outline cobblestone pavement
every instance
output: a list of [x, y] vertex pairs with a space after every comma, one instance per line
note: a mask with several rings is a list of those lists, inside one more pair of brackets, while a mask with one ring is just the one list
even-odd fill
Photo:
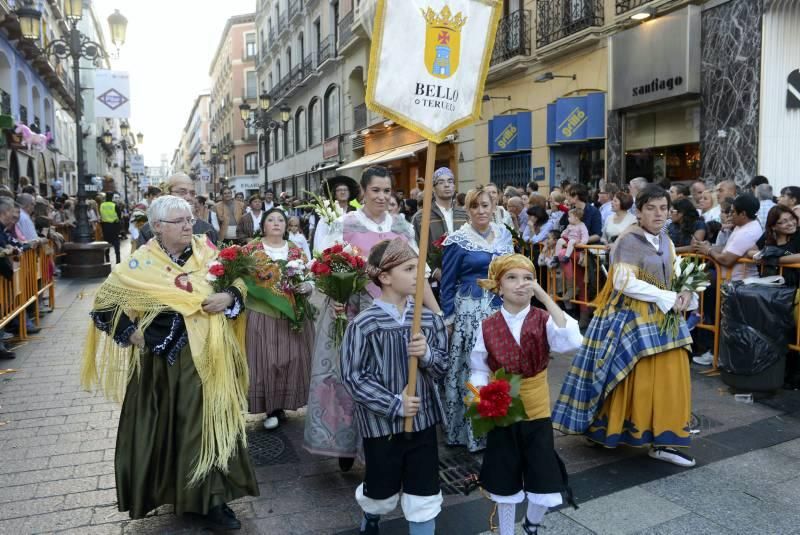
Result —
[[[577, 512], [565, 510], [548, 515], [546, 535], [565, 533], [791, 533], [800, 518], [786, 507], [800, 499], [800, 418], [800, 402], [790, 392], [750, 405], [737, 403], [718, 379], [693, 374], [694, 409], [701, 432], [692, 449], [700, 467], [686, 471], [648, 459], [642, 450], [626, 449], [607, 451], [585, 447], [577, 437], [558, 437], [555, 444], [566, 463], [581, 507]], [[18, 347], [16, 361], [0, 361], [0, 368], [15, 368], [17, 372], [0, 375], [0, 532], [17, 534], [55, 532], [82, 534], [131, 533], [201, 533], [205, 530], [172, 514], [168, 506], [136, 522], [117, 511], [113, 464], [119, 406], [79, 387], [79, 365], [95, 283], [60, 280], [57, 285], [56, 309], [43, 317], [43, 331]], [[350, 473], [340, 473], [336, 460], [310, 456], [301, 447], [303, 420], [300, 411], [276, 433], [267, 433], [256, 420], [249, 436], [262, 496], [232, 503], [244, 525], [241, 533], [321, 535], [352, 532], [361, 516], [352, 495], [363, 474], [357, 465]], [[439, 534], [478, 534], [487, 530], [490, 504], [477, 492], [469, 496], [447, 495], [436, 529]], [[398, 510], [382, 523], [382, 535], [408, 533]], [[555, 395], [569, 361], [558, 357], [551, 364], [551, 393]], [[472, 459], [459, 450], [442, 448], [442, 459], [457, 457], [459, 461], [443, 467], [444, 476], [453, 477], [452, 466]]]

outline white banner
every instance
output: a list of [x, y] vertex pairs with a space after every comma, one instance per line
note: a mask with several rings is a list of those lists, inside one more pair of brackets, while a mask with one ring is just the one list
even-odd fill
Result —
[[199, 171], [199, 175], [202, 181], [207, 182], [209, 182], [211, 178], [211, 173], [209, 168], [207, 167], [201, 167]]
[[497, 26], [501, 13], [501, 2], [497, 0], [378, 0], [368, 74], [367, 105], [373, 110], [435, 142], [441, 142], [449, 133], [476, 120], [480, 114], [483, 89], [492, 54]]
[[131, 173], [136, 174], [142, 175], [145, 173], [144, 156], [140, 154], [135, 154], [131, 156], [130, 165], [131, 169]]
[[95, 70], [95, 116], [106, 118], [129, 118], [130, 112], [130, 98], [129, 75], [126, 71]]

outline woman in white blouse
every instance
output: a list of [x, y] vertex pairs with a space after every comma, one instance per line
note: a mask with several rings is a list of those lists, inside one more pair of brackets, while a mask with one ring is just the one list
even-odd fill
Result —
[[631, 225], [637, 223], [637, 218], [628, 211], [633, 205], [633, 199], [627, 192], [617, 192], [612, 200], [612, 208], [613, 214], [607, 219], [603, 228], [602, 241], [605, 244], [612, 244], [620, 234]]

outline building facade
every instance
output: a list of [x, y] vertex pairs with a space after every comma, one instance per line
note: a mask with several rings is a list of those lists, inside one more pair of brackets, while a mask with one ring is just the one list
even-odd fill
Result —
[[255, 14], [246, 14], [230, 18], [227, 22], [210, 67], [209, 75], [211, 79], [210, 104], [210, 142], [216, 145], [223, 163], [219, 172], [212, 172], [212, 190], [218, 193], [222, 185], [226, 184], [246, 195], [259, 191], [262, 184], [258, 176], [257, 136], [255, 129], [245, 128], [240, 116], [239, 104], [257, 101], [258, 89], [256, 67], [257, 47], [256, 43]]
[[[775, 28], [776, 71], [772, 89], [762, 87], [762, 23], [768, 23], [763, 0], [710, 0], [696, 3], [683, 0], [514, 0], [504, 3], [504, 15], [498, 30], [484, 101], [484, 121], [474, 124], [474, 160], [461, 166], [473, 170], [478, 183], [491, 180], [501, 185], [522, 185], [532, 180], [550, 188], [564, 180], [597, 186], [602, 179], [622, 184], [639, 175], [652, 180], [687, 181], [700, 178], [712, 183], [729, 178], [742, 185], [761, 170], [775, 183], [781, 183], [783, 172], [773, 167], [790, 153], [765, 142], [759, 134], [760, 105], [766, 102], [783, 101], [791, 55], [800, 48], [785, 27], [792, 19], [795, 4], [770, 1], [782, 26]], [[782, 129], [791, 127], [794, 116], [781, 108], [773, 113]], [[759, 150], [772, 156], [768, 165], [758, 157]]]
[[202, 93], [196, 97], [184, 128], [181, 134], [181, 139], [178, 146], [173, 155], [171, 166], [173, 172], [182, 172], [188, 174], [196, 183], [196, 190], [198, 194], [207, 195], [211, 188], [211, 171], [207, 164], [210, 153], [210, 106], [211, 98], [210, 93]]
[[[70, 77], [71, 69], [68, 62], [56, 63], [53, 58], [45, 57], [42, 51], [50, 41], [63, 37], [66, 28], [64, 18], [58, 4], [45, 3], [40, 8], [42, 12], [40, 39], [35, 42], [22, 38], [18, 19], [8, 5], [3, 3], [0, 7], [0, 113], [7, 118], [0, 134], [0, 183], [16, 190], [20, 187], [20, 177], [26, 176], [42, 195], [51, 195], [55, 189], [64, 192], [75, 192], [77, 188], [75, 169], [75, 132], [74, 121], [75, 91]], [[49, 140], [45, 149], [39, 150], [26, 146], [21, 136], [14, 133], [19, 123], [34, 132], [48, 135]]]
[[[258, 73], [260, 89], [270, 95], [273, 124], [259, 133], [259, 162], [261, 179], [276, 191], [302, 196], [304, 191], [319, 192], [321, 181], [335, 175], [345, 175], [358, 179], [363, 169], [370, 164], [384, 164], [392, 171], [396, 188], [408, 192], [415, 187], [416, 178], [424, 172], [426, 144], [421, 137], [368, 110], [365, 104], [366, 82], [375, 5], [374, 0], [336, 0], [332, 1], [262, 0], [258, 3], [256, 22], [260, 47]], [[437, 164], [457, 167], [458, 160], [454, 144], [448, 141], [437, 150]], [[279, 117], [279, 109], [289, 107], [290, 119], [284, 124]], [[250, 105], [257, 107], [255, 99]]]

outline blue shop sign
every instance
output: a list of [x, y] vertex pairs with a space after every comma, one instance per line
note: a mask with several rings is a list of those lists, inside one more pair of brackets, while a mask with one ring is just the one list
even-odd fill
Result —
[[488, 121], [488, 150], [490, 154], [528, 150], [532, 149], [532, 125], [531, 112], [522, 112], [512, 115], [502, 115], [496, 116]]
[[581, 142], [593, 139], [605, 139], [605, 93], [598, 92], [581, 96], [560, 98], [547, 106], [547, 145], [575, 142]]
[[533, 181], [544, 181], [546, 177], [545, 176], [545, 167], [535, 167], [533, 168], [532, 169], [532, 175], [531, 177]]

